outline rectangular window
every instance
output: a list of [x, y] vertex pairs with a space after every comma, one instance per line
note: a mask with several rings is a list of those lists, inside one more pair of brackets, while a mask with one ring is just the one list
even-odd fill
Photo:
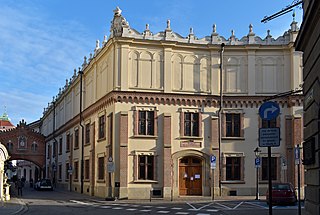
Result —
[[240, 137], [241, 135], [241, 122], [240, 124], [241, 115], [238, 113], [226, 113], [226, 137]]
[[199, 136], [199, 113], [186, 112], [185, 114], [184, 112], [184, 136]]
[[63, 154], [62, 153], [62, 147], [63, 141], [62, 143], [63, 140], [61, 136], [59, 139], [59, 155]]
[[275, 118], [271, 120], [268, 120], [262, 119], [262, 128], [276, 128], [277, 126], [277, 119]]
[[66, 176], [66, 180], [65, 178], [66, 181], [69, 180], [69, 174], [70, 176], [69, 171], [69, 167], [70, 169], [69, 164], [70, 163], [66, 163], [65, 167], [66, 166], [65, 172]]
[[58, 169], [58, 180], [61, 180], [62, 178], [62, 164], [59, 164]]
[[48, 149], [47, 156], [48, 160], [51, 156], [51, 145], [48, 145], [47, 151]]
[[154, 135], [154, 111], [139, 111], [138, 129], [138, 134], [141, 135]]
[[77, 149], [79, 148], [79, 129], [77, 129], [73, 132], [75, 132], [74, 137], [74, 148]]
[[226, 180], [240, 180], [241, 178], [241, 157], [226, 157]]
[[52, 147], [52, 153], [53, 159], [56, 155], [56, 145], [57, 145], [56, 141], [54, 141]]
[[99, 157], [98, 160], [98, 180], [104, 180], [104, 157]]
[[66, 139], [66, 152], [69, 152], [70, 150], [70, 134], [67, 134]]
[[74, 164], [74, 169], [73, 173], [74, 177], [74, 180], [78, 180], [79, 178], [79, 174], [78, 176], [79, 171], [78, 170], [79, 166], [79, 162], [77, 161], [75, 161]]
[[105, 138], [105, 115], [101, 116], [99, 118], [99, 130], [98, 135], [99, 139], [101, 139]]
[[85, 144], [90, 144], [90, 123], [89, 123], [85, 125]]
[[89, 168], [90, 170], [89, 165], [90, 163], [88, 158], [87, 160], [85, 160], [84, 166], [85, 164], [84, 169], [84, 174], [85, 172], [84, 177], [84, 179], [87, 179], [88, 181], [89, 177]]
[[152, 155], [139, 155], [138, 158], [138, 179], [141, 180], [154, 180], [154, 156]]
[[[270, 179], [268, 177], [268, 157], [262, 157], [262, 174], [261, 178], [262, 180], [266, 180]], [[277, 157], [271, 157], [271, 179], [273, 180], [277, 180]]]

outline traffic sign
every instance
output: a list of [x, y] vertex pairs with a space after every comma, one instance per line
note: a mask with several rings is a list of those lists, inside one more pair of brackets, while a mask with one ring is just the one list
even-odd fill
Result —
[[260, 157], [256, 157], [258, 158], [255, 158], [255, 164], [256, 168], [260, 168], [261, 166], [261, 161]]
[[262, 119], [267, 120], [271, 120], [275, 118], [279, 115], [280, 111], [280, 107], [279, 106], [276, 102], [269, 101], [262, 104], [259, 109], [259, 114]]
[[259, 131], [259, 147], [279, 147], [280, 145], [280, 128], [260, 128]]
[[107, 169], [108, 173], [113, 173], [115, 170], [115, 166], [114, 162], [107, 162]]
[[210, 158], [210, 163], [211, 169], [215, 169], [216, 167], [216, 156], [215, 155], [211, 155]]

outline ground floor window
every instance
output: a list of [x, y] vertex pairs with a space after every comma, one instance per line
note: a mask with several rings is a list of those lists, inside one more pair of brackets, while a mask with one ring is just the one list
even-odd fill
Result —
[[[267, 180], [269, 179], [268, 174], [268, 157], [262, 157], [262, 170], [261, 179], [263, 180]], [[278, 172], [277, 159], [278, 161], [277, 157], [271, 157], [271, 179], [273, 180], [277, 180], [277, 170]]]
[[226, 180], [241, 180], [241, 157], [226, 157]]
[[104, 180], [104, 171], [105, 173], [104, 168], [104, 157], [99, 157], [98, 160], [98, 180]]
[[152, 155], [138, 155], [138, 179], [141, 180], [154, 180], [154, 156]]
[[87, 179], [88, 181], [89, 177], [89, 168], [90, 170], [89, 165], [89, 159], [87, 159], [86, 161], [85, 159], [84, 171], [85, 169], [84, 174], [85, 172], [84, 177], [84, 179]]

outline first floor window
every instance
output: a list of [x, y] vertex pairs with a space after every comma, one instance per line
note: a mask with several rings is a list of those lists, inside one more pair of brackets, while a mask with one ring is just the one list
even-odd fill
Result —
[[104, 178], [104, 157], [99, 157], [98, 160], [98, 180], [103, 180]]
[[199, 113], [186, 112], [185, 114], [184, 112], [184, 136], [199, 136]]
[[90, 143], [90, 124], [89, 123], [85, 125], [85, 143], [88, 144]]
[[139, 111], [139, 116], [138, 123], [139, 125], [138, 130], [138, 134], [141, 135], [154, 135], [154, 111]]
[[241, 158], [239, 157], [226, 157], [226, 180], [240, 180], [241, 178]]
[[100, 139], [105, 138], [105, 115], [101, 116], [99, 118], [99, 123], [98, 138]]
[[74, 147], [75, 149], [79, 148], [79, 129], [77, 129], [73, 132], [75, 132], [74, 135]]
[[66, 139], [66, 152], [69, 152], [70, 150], [70, 138], [71, 140], [70, 134], [67, 134]]
[[[263, 180], [267, 180], [269, 179], [268, 174], [268, 157], [262, 157], [262, 175], [261, 179]], [[271, 179], [273, 180], [277, 180], [277, 157], [271, 157]]]
[[241, 131], [240, 114], [238, 113], [226, 113], [226, 137], [240, 137], [241, 133], [240, 131]]
[[138, 158], [138, 179], [141, 180], [154, 180], [154, 156], [152, 155], [139, 155]]

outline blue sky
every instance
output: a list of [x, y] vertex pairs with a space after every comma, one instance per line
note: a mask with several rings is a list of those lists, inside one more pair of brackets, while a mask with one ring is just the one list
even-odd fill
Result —
[[[23, 118], [29, 123], [41, 118], [43, 110], [58, 92], [60, 87], [64, 86], [66, 79], [72, 76], [74, 68], [78, 68], [83, 63], [83, 56], [87, 56], [94, 50], [96, 39], [103, 40], [104, 35], [109, 36], [110, 23], [113, 17], [113, 11], [118, 5], [122, 10], [122, 14], [133, 28], [140, 32], [144, 30], [147, 22], [150, 26], [150, 30], [154, 33], [162, 31], [166, 28], [166, 20], [170, 18], [172, 30], [183, 36], [188, 36], [190, 27], [193, 27], [195, 35], [200, 38], [211, 34], [213, 24], [217, 24], [217, 33], [227, 38], [231, 36], [231, 30], [235, 31], [236, 37], [241, 38], [248, 34], [250, 22], [253, 26], [253, 31], [259, 36], [264, 38], [268, 29], [272, 30], [271, 35], [276, 38], [288, 30], [292, 21], [292, 12], [266, 23], [259, 22], [264, 16], [273, 14], [294, 2], [287, 0], [245, 0], [241, 1], [229, 0], [204, 0], [200, 1], [188, 0], [164, 0], [160, 1], [144, 0], [44, 0], [0, 0], [0, 115], [6, 110], [14, 126]], [[301, 25], [302, 10], [296, 7], [296, 21]]]

